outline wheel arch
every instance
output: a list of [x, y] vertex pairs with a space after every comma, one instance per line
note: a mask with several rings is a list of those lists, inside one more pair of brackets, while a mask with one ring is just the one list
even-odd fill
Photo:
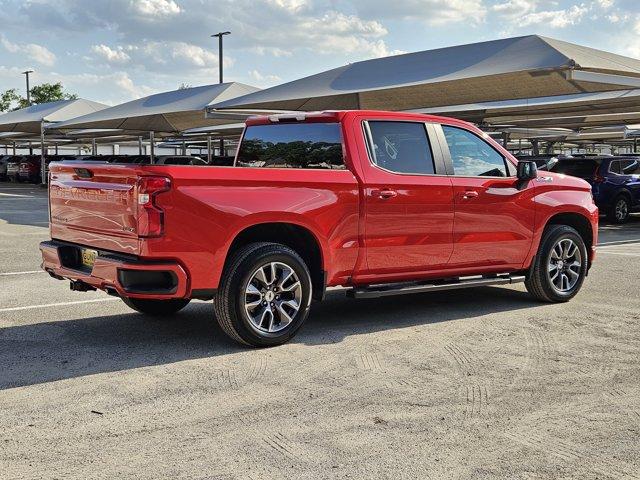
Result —
[[224, 266], [225, 269], [234, 252], [246, 245], [256, 242], [269, 242], [283, 244], [297, 252], [306, 263], [311, 275], [313, 290], [313, 298], [320, 301], [324, 296], [326, 285], [325, 255], [322, 243], [310, 228], [296, 223], [288, 222], [264, 222], [247, 226], [236, 234], [227, 249]]
[[551, 225], [566, 225], [575, 229], [583, 239], [589, 252], [593, 246], [594, 240], [594, 234], [592, 224], [588, 217], [576, 212], [564, 212], [562, 213], [558, 213], [550, 217], [545, 224], [544, 230], [546, 229]]

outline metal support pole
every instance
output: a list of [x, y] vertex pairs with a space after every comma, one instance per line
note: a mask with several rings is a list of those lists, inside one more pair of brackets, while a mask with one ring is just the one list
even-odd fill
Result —
[[218, 37], [219, 57], [218, 59], [219, 63], [219, 83], [223, 83], [223, 36], [232, 33], [228, 31], [220, 32], [210, 36], [213, 37]]
[[143, 138], [142, 136], [138, 136], [138, 143], [139, 151], [139, 155], [143, 155]]
[[55, 144], [54, 151], [55, 151], [55, 155], [58, 155], [59, 153], [59, 149], [58, 144]]
[[155, 148], [154, 141], [154, 133], [152, 130], [149, 134], [150, 148], [150, 164], [154, 164], [155, 155], [154, 148]]
[[532, 153], [534, 156], [538, 156], [539, 154], [539, 144], [537, 139], [532, 139], [534, 140], [531, 140], [532, 149]]
[[509, 133], [505, 131], [505, 132], [502, 133], [502, 138], [503, 146], [506, 150], [509, 140]]
[[12, 142], [13, 152], [14, 157], [16, 154], [16, 147], [15, 142]]
[[210, 164], [212, 163], [212, 140], [210, 135], [208, 136], [207, 137], [207, 163]]
[[225, 155], [224, 146], [224, 140], [222, 137], [219, 142], [219, 155], [222, 157], [226, 156]]
[[636, 138], [634, 138], [633, 149], [633, 153], [638, 153], [638, 139]]
[[182, 155], [185, 156], [187, 155], [187, 149], [186, 142], [184, 139], [182, 142]]
[[41, 183], [44, 187], [47, 184], [46, 163], [45, 155], [46, 157], [45, 144], [44, 121], [41, 121], [40, 144], [41, 142]]
[[97, 155], [97, 147], [96, 140], [94, 137], [92, 140], [92, 155]]

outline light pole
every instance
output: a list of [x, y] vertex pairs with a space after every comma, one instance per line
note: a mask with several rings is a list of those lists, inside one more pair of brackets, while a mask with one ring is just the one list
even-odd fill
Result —
[[[223, 36], [228, 35], [232, 32], [229, 31], [223, 31], [225, 32], [220, 32], [216, 34], [211, 35], [211, 37], [218, 37], [219, 57], [219, 83], [222, 84], [223, 82]], [[219, 141], [219, 154], [221, 157], [225, 155], [224, 148], [224, 140], [222, 137]]]
[[30, 93], [30, 89], [29, 74], [35, 72], [32, 70], [28, 70], [24, 72], [22, 72], [26, 77], [26, 93], [28, 106], [31, 106]]
[[228, 35], [232, 32], [229, 31], [223, 31], [225, 32], [220, 32], [216, 34], [211, 35], [211, 37], [218, 37], [219, 57], [219, 83], [223, 83], [223, 36]]

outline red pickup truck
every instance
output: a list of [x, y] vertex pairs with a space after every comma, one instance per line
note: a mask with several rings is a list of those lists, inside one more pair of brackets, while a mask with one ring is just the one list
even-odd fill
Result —
[[129, 307], [149, 315], [175, 314], [193, 299], [213, 299], [215, 316], [225, 332], [235, 340], [255, 347], [282, 344], [294, 335], [308, 315], [312, 300], [321, 300], [328, 286], [346, 286], [353, 297], [364, 298], [525, 281], [528, 291], [542, 301], [563, 302], [577, 294], [595, 256], [598, 215], [588, 183], [580, 179], [537, 170], [533, 162], [517, 162], [512, 155], [473, 125], [450, 118], [380, 111], [341, 111], [254, 117], [247, 121], [233, 167], [165, 165], [127, 165], [59, 162], [50, 167], [50, 241], [42, 242], [43, 267], [53, 278], [70, 280], [73, 291], [100, 289], [120, 297]]

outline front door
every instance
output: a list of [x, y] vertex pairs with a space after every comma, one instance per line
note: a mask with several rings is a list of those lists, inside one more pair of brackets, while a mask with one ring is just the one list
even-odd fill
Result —
[[393, 280], [394, 276], [405, 279], [444, 269], [452, 252], [453, 214], [453, 190], [450, 178], [446, 176], [439, 146], [432, 148], [429, 133], [434, 126], [420, 122], [383, 120], [371, 120], [362, 124], [367, 142], [366, 160], [362, 162], [365, 181], [364, 195], [365, 209], [364, 236], [367, 274], [375, 279]]
[[515, 166], [509, 163], [502, 154], [487, 141], [469, 130], [455, 126], [442, 125], [444, 141], [445, 161], [450, 161], [451, 178], [453, 186], [455, 215], [454, 224], [454, 245], [449, 267], [456, 270], [498, 271], [506, 271], [519, 268], [525, 260], [532, 242], [535, 213], [533, 198], [534, 181], [521, 182], [517, 179]]

